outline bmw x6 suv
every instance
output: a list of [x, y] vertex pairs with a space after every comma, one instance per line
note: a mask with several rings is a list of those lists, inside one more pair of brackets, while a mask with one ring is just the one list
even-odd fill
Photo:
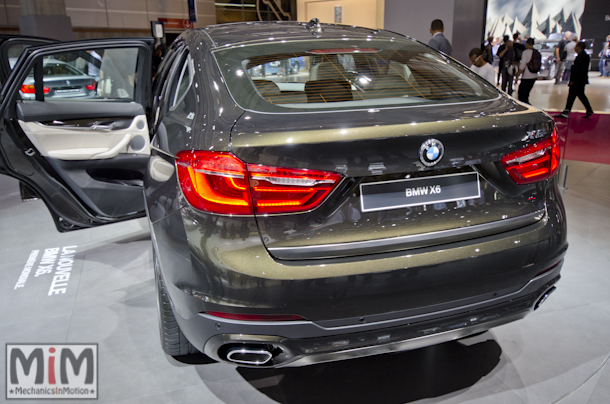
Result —
[[[565, 213], [557, 187], [560, 147], [553, 120], [545, 113], [506, 96], [460, 63], [410, 38], [382, 30], [312, 23], [230, 23], [185, 31], [171, 46], [154, 79], [150, 77], [150, 45], [135, 39], [92, 40], [30, 47], [22, 54], [2, 89], [0, 137], [2, 171], [20, 180], [24, 189], [45, 201], [60, 231], [71, 231], [148, 215], [150, 224], [163, 351], [174, 357], [202, 352], [214, 359], [246, 366], [297, 366], [417, 348], [465, 337], [519, 319], [536, 309], [555, 288], [567, 247]], [[98, 74], [93, 96], [78, 100], [44, 94], [44, 60], [51, 58]], [[291, 64], [298, 59], [299, 71], [269, 72], [263, 66]], [[32, 76], [34, 99], [21, 99], [19, 89]]]

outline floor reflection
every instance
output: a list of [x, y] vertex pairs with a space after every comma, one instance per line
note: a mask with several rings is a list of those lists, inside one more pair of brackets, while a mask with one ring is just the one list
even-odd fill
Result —
[[238, 373], [252, 386], [276, 402], [287, 404], [304, 403], [368, 403], [410, 403], [421, 399], [438, 397], [469, 388], [489, 374], [499, 365], [502, 349], [489, 333], [485, 333], [473, 343], [457, 341], [402, 353], [378, 355], [365, 358], [323, 364], [299, 368], [265, 369], [237, 368]]

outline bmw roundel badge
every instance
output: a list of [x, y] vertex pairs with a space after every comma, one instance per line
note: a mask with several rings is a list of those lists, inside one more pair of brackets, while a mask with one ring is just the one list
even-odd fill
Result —
[[439, 140], [435, 139], [429, 139], [420, 146], [419, 153], [420, 160], [426, 167], [430, 167], [435, 165], [442, 159], [444, 152], [444, 146]]

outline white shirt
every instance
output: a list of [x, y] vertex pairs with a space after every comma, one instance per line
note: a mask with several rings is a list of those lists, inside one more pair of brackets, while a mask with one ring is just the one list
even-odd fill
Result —
[[533, 79], [538, 77], [537, 73], [533, 73], [527, 68], [527, 64], [531, 59], [533, 54], [533, 50], [531, 49], [526, 49], [522, 54], [519, 69], [523, 71], [522, 75], [522, 79]]
[[487, 63], [480, 67], [475, 66], [474, 64], [470, 66], [470, 69], [474, 71], [476, 73], [484, 78], [491, 83], [494, 84], [496, 80], [496, 73], [494, 69], [491, 64]]

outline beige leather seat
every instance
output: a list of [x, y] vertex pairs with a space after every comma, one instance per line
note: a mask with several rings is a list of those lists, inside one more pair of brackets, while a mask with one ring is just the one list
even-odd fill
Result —
[[328, 102], [349, 101], [353, 100], [353, 97], [350, 83], [345, 80], [315, 80], [306, 82], [305, 87], [305, 91], [307, 95], [307, 103], [318, 102]]
[[262, 97], [266, 98], [271, 96], [280, 94], [280, 89], [276, 83], [272, 81], [268, 80], [254, 80], [253, 83], [255, 84], [256, 88]]
[[313, 81], [318, 80], [347, 80], [344, 67], [340, 63], [328, 61], [329, 62], [323, 62], [315, 65], [311, 68], [310, 73], [309, 79]]

